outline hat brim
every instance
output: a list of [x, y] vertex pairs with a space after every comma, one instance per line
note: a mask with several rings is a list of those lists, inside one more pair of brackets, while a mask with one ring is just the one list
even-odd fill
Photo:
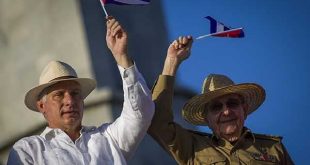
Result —
[[54, 80], [48, 83], [44, 84], [38, 86], [33, 88], [26, 93], [24, 101], [25, 105], [31, 110], [39, 112], [38, 111], [36, 103], [41, 92], [46, 88], [55, 84], [59, 82], [66, 81], [75, 81], [79, 83], [81, 87], [81, 94], [83, 99], [84, 99], [94, 90], [96, 86], [96, 82], [94, 79], [84, 78], [69, 78], [65, 79], [62, 79]]
[[252, 83], [244, 83], [242, 84], [232, 85], [202, 94], [193, 97], [183, 106], [182, 115], [185, 120], [190, 123], [196, 125], [208, 125], [204, 111], [205, 111], [205, 104], [218, 97], [226, 95], [236, 93], [234, 94], [239, 94], [244, 97], [244, 100], [248, 107], [247, 115], [253, 112], [254, 111], [264, 102], [265, 98], [265, 91], [260, 85]]

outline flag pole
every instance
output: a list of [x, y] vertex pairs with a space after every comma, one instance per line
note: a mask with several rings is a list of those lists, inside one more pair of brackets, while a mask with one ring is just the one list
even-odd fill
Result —
[[108, 14], [105, 8], [105, 6], [103, 0], [99, 0], [103, 9], [103, 10], [105, 14], [107, 18], [108, 16]]
[[202, 35], [195, 38], [197, 40], [205, 38], [211, 36], [213, 34], [208, 34], [206, 35]]
[[[198, 36], [196, 39], [196, 40], [211, 36], [215, 36], [227, 33], [232, 32], [237, 30], [241, 30], [244, 28], [240, 27], [242, 28], [236, 28], [228, 30], [215, 33], [211, 33], [206, 35]], [[224, 36], [226, 37], [230, 37], [228, 33], [228, 36]]]

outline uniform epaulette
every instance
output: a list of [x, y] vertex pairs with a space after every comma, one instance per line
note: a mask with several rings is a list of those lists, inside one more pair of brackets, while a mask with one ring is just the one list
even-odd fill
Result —
[[282, 138], [281, 136], [268, 135], [262, 134], [253, 133], [255, 137], [255, 138], [260, 139], [273, 140], [279, 142], [281, 142]]
[[209, 136], [207, 137], [212, 138], [213, 134], [208, 133], [204, 132], [197, 131], [193, 130], [186, 130], [195, 134], [196, 134], [204, 136]]

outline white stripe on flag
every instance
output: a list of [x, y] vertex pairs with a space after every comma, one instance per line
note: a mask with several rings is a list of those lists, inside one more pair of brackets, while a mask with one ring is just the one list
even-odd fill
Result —
[[224, 31], [224, 25], [220, 23], [217, 22], [217, 27], [216, 32], [220, 32]]

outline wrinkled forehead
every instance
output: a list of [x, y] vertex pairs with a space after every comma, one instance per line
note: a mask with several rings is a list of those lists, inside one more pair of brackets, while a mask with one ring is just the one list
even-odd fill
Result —
[[50, 86], [49, 86], [42, 90], [38, 96], [37, 100], [40, 100], [43, 96], [48, 94], [56, 90], [81, 90], [81, 86], [77, 81], [71, 80], [67, 80], [65, 81], [60, 81]]

